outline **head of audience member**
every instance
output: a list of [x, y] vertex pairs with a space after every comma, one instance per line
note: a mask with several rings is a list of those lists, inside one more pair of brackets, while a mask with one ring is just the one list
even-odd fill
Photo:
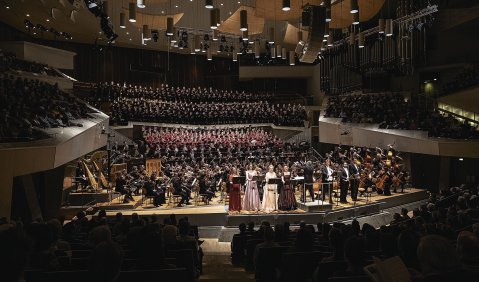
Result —
[[189, 222], [185, 220], [181, 220], [179, 224], [178, 231], [180, 236], [188, 236], [190, 232], [190, 226]]
[[103, 241], [95, 246], [91, 253], [89, 263], [89, 270], [91, 281], [106, 282], [111, 282], [116, 281], [119, 276], [120, 272], [120, 268], [123, 260], [123, 254], [120, 247], [117, 244], [110, 241]]
[[328, 235], [331, 248], [332, 248], [334, 253], [334, 257], [338, 258], [338, 259], [343, 257], [343, 249], [344, 241], [340, 229], [336, 228], [331, 228]]
[[479, 267], [479, 240], [477, 236], [473, 233], [468, 231], [462, 231], [457, 238], [457, 242], [456, 249], [458, 257], [463, 267], [467, 268], [471, 268], [478, 269]]
[[249, 232], [253, 232], [254, 230], [254, 225], [255, 227], [254, 221], [253, 223], [252, 221], [248, 223], [247, 230]]
[[437, 235], [427, 235], [422, 237], [417, 249], [417, 255], [421, 268], [422, 274], [426, 276], [435, 275], [439, 275], [449, 273], [458, 270], [460, 266], [456, 252], [450, 242], [444, 237]]
[[397, 239], [397, 248], [399, 255], [405, 264], [409, 267], [419, 270], [417, 251], [416, 251], [418, 246], [420, 237], [416, 232], [409, 230], [403, 230], [399, 235]]
[[365, 245], [363, 239], [358, 237], [352, 237], [347, 239], [345, 243], [344, 250], [344, 257], [348, 265], [348, 271], [352, 273], [358, 274], [362, 274], [366, 256]]
[[239, 228], [240, 234], [244, 234], [246, 231], [247, 230], [246, 225], [245, 223], [241, 223], [239, 226]]
[[23, 281], [23, 273], [27, 263], [30, 244], [26, 237], [24, 236], [23, 231], [16, 226], [9, 224], [2, 224], [0, 227], [0, 272], [3, 281], [12, 282]]
[[89, 234], [89, 240], [92, 245], [95, 246], [102, 242], [107, 242], [111, 241], [111, 232], [109, 227], [108, 226], [100, 225], [91, 230]]
[[354, 219], [351, 224], [351, 227], [354, 235], [357, 236], [359, 235], [361, 231], [359, 222], [355, 219]]
[[310, 230], [309, 228], [300, 228], [297, 233], [296, 239], [295, 242], [295, 248], [300, 251], [312, 251], [313, 243], [313, 235]]

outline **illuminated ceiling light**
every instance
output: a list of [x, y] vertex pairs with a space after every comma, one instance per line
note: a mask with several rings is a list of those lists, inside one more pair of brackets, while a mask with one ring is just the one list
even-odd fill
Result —
[[349, 38], [349, 43], [350, 45], [354, 45], [355, 43], [355, 39], [356, 35], [354, 31], [351, 31]]
[[326, 18], [325, 20], [327, 23], [331, 22], [331, 10], [332, 9], [328, 8], [326, 10]]
[[365, 46], [365, 35], [362, 31], [360, 34], [359, 32], [358, 43], [358, 47], [360, 48], [364, 48]]
[[384, 34], [385, 32], [385, 20], [382, 18], [380, 18], [379, 21], [379, 34]]
[[214, 30], [213, 31], [213, 39], [211, 40], [215, 41], [218, 41], [218, 35], [219, 31], [216, 29]]
[[353, 19], [352, 24], [354, 25], [358, 25], [360, 22], [359, 17], [359, 13], [355, 13], [354, 15], [353, 13]]
[[255, 40], [254, 45], [254, 50], [255, 58], [260, 58], [260, 42], [259, 40]]
[[144, 8], [146, 7], [146, 3], [144, 2], [147, 0], [137, 0], [137, 7], [140, 8]]
[[287, 52], [286, 48], [282, 47], [284, 48], [282, 48], [281, 57], [283, 60], [287, 58]]
[[200, 35], [195, 35], [194, 40], [194, 51], [196, 52], [200, 52], [201, 50], [201, 39]]
[[215, 10], [215, 18], [217, 27], [219, 27], [221, 25], [220, 20], [220, 9], [218, 8], [213, 9]]
[[210, 28], [214, 30], [215, 29], [217, 29], [218, 25], [217, 27], [216, 13], [215, 9], [211, 9], [210, 12]]
[[276, 48], [272, 47], [271, 49], [270, 47], [270, 54], [272, 59], [276, 58]]
[[170, 42], [173, 43], [177, 43], [178, 39], [177, 33], [178, 34], [173, 28], [173, 32], [171, 36], [170, 37]]
[[125, 13], [121, 12], [120, 15], [120, 28], [126, 28], [126, 17]]
[[391, 19], [386, 19], [386, 23], [385, 30], [386, 36], [388, 36], [388, 37], [393, 35], [393, 20]]
[[283, 3], [282, 8], [282, 10], [286, 12], [289, 11], [290, 11], [291, 7], [290, 0], [283, 0], [282, 3]]
[[270, 27], [269, 32], [269, 38], [268, 43], [270, 44], [274, 44], [275, 42], [275, 29], [274, 27]]
[[30, 13], [29, 15], [27, 12], [26, 17], [30, 17]]
[[142, 31], [143, 37], [145, 40], [149, 40], [151, 39], [151, 35], [150, 30], [148, 25], [143, 25], [143, 29]]
[[49, 22], [51, 20], [47, 18], [46, 21]]
[[294, 64], [295, 66], [295, 52], [293, 51], [289, 51], [289, 65], [293, 66]]
[[247, 17], [247, 11], [245, 10], [241, 10], [240, 13], [240, 31], [246, 31], [248, 30]]
[[136, 7], [135, 3], [131, 2], [129, 4], [129, 21], [132, 22], [136, 22]]
[[281, 45], [278, 44], [276, 47], [276, 55], [278, 58], [282, 57], [282, 52], [281, 54], [282, 49]]
[[351, 5], [350, 13], [355, 14], [353, 13], [358, 13], [359, 11], [359, 9], [358, 0], [352, 0], [350, 1]]
[[210, 61], [212, 60], [212, 55], [211, 48], [212, 47], [208, 48], [207, 53], [207, 60]]
[[325, 38], [329, 37], [330, 30], [329, 25], [329, 23], [326, 23], [325, 25], [325, 29], [324, 36]]
[[213, 0], [205, 0], [205, 8], [208, 9], [213, 9]]
[[328, 47], [332, 47], [333, 45], [333, 34], [331, 30], [329, 33], [329, 35], [327, 39], [327, 43]]
[[168, 36], [172, 36], [173, 34], [173, 19], [172, 17], [168, 17], [167, 20], [167, 26], [166, 35]]
[[243, 31], [242, 36], [242, 40], [244, 41], [248, 41], [248, 30], [244, 30], [246, 31]]

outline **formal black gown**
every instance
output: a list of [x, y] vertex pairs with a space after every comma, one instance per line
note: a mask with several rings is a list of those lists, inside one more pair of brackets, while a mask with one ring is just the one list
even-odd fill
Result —
[[279, 196], [278, 202], [278, 206], [279, 210], [293, 210], [297, 208], [297, 205], [294, 193], [294, 189], [291, 184], [291, 174], [289, 173], [287, 174], [283, 174], [284, 183], [283, 188]]

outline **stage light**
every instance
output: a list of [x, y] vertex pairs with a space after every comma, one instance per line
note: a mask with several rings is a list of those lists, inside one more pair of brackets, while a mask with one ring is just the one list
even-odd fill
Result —
[[289, 51], [289, 65], [291, 66], [295, 65], [295, 52], [293, 51]]
[[359, 32], [358, 43], [358, 47], [360, 48], [364, 48], [365, 46], [365, 35], [362, 31], [360, 34]]
[[380, 18], [379, 21], [378, 30], [379, 28], [379, 34], [384, 34], [385, 32], [385, 20], [382, 18]]
[[331, 10], [332, 9], [328, 8], [326, 10], [326, 17], [325, 21], [328, 23], [331, 22]]
[[167, 20], [167, 26], [166, 35], [168, 36], [172, 36], [173, 34], [173, 19], [172, 17], [168, 17]]
[[205, 8], [208, 9], [213, 9], [213, 0], [205, 0]]
[[385, 31], [387, 37], [388, 35], [388, 37], [393, 35], [393, 20], [391, 19], [386, 19], [386, 24]]
[[217, 27], [219, 27], [221, 25], [220, 20], [220, 9], [218, 8], [213, 9], [215, 10], [215, 18]]
[[210, 12], [210, 28], [214, 30], [218, 28], [217, 27], [216, 12], [215, 9], [211, 9]]
[[126, 17], [125, 13], [121, 12], [120, 15], [120, 28], [126, 28]]
[[238, 54], [235, 52], [233, 52], [234, 50], [232, 52], [232, 58], [233, 62], [236, 62], [237, 60]]
[[281, 55], [281, 57], [284, 61], [287, 57], [287, 52], [286, 48], [283, 47], [282, 50]]
[[147, 0], [137, 0], [137, 7], [140, 8], [144, 8], [146, 7], [146, 3], [144, 2]]
[[[194, 48], [195, 53], [196, 52], [200, 52], [201, 50], [201, 39], [200, 35], [195, 35], [194, 40], [195, 44], [194, 45], [195, 50]], [[205, 41], [207, 41], [207, 40], [205, 37]], [[206, 37], [206, 35], [204, 36]]]
[[146, 40], [150, 40], [151, 38], [149, 27], [148, 25], [143, 25], [143, 31], [142, 29], [143, 38]]
[[275, 29], [274, 27], [270, 27], [269, 32], [269, 36], [268, 43], [270, 44], [274, 44], [275, 42]]
[[260, 42], [259, 40], [255, 40], [254, 44], [254, 48], [255, 58], [260, 58]]
[[131, 2], [129, 4], [129, 21], [132, 22], [136, 22], [136, 7], [135, 3]]
[[291, 7], [290, 2], [290, 0], [285, 0], [281, 1], [283, 2], [282, 6], [282, 10], [286, 12], [289, 11], [290, 11]]
[[170, 37], [170, 42], [173, 43], [177, 43], [178, 41], [178, 32], [173, 29], [172, 35]]
[[208, 48], [207, 51], [207, 60], [210, 61], [212, 60], [212, 55], [211, 48]]
[[276, 48], [272, 47], [270, 49], [270, 54], [272, 59], [276, 58]]
[[276, 55], [279, 59], [280, 58], [282, 57], [282, 53], [281, 52], [282, 48], [281, 45], [277, 45], [276, 48]]
[[358, 0], [352, 0], [350, 1], [351, 5], [350, 13], [355, 14], [353, 13], [358, 13], [359, 11], [359, 9]]
[[246, 31], [248, 30], [247, 23], [247, 11], [245, 10], [241, 10], [240, 13], [240, 31]]
[[358, 25], [360, 22], [359, 17], [359, 13], [355, 13], [357, 14], [353, 14], [353, 19], [352, 24], [354, 25]]
[[242, 40], [244, 41], [248, 41], [248, 30], [244, 30], [246, 31], [243, 31], [242, 36]]

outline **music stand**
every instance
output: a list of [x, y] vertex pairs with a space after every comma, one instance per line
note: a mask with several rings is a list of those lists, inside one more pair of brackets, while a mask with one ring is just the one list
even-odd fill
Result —
[[253, 176], [252, 180], [250, 181], [255, 181], [260, 184], [264, 181], [265, 177], [266, 176]]
[[268, 185], [276, 185], [276, 189], [274, 190], [275, 198], [275, 209], [273, 210], [277, 211], [277, 204], [278, 200], [277, 198], [278, 188], [281, 183], [282, 185], [282, 179], [280, 178], [272, 178], [268, 179]]

